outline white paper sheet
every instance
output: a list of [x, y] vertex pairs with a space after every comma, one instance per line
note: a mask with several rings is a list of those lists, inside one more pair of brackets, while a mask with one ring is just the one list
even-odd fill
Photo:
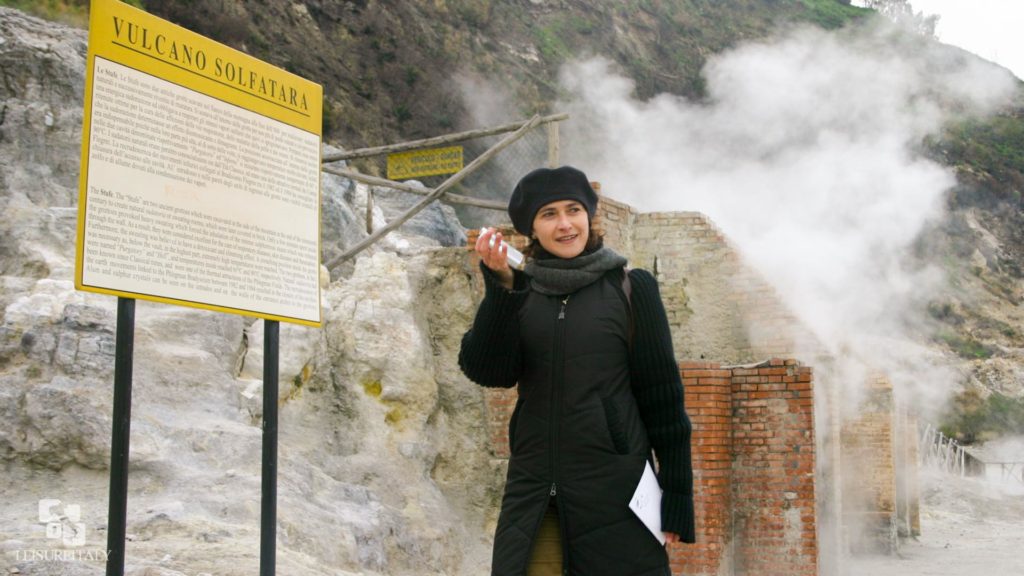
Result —
[[645, 470], [628, 505], [663, 546], [667, 542], [661, 528], [661, 505], [662, 491], [649, 461], [645, 465]]

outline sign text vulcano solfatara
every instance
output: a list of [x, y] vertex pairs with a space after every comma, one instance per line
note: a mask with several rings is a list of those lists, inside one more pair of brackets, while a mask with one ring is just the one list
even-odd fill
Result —
[[176, 63], [180, 66], [200, 73], [214, 78], [253, 93], [260, 95], [297, 110], [308, 111], [308, 102], [306, 94], [273, 78], [268, 78], [253, 70], [218, 57], [213, 58], [212, 68], [205, 52], [184, 42], [179, 42], [158, 32], [154, 33], [144, 26], [113, 16], [115, 43], [136, 50], [156, 55], [159, 59]]

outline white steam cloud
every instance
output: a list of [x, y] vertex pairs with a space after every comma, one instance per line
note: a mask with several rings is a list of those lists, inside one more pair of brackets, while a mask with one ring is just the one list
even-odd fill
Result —
[[937, 133], [951, 107], [963, 113], [986, 114], [1007, 101], [1014, 88], [1013, 78], [1004, 71], [956, 50], [879, 26], [833, 33], [805, 28], [773, 42], [749, 44], [713, 58], [704, 70], [708, 96], [704, 103], [664, 94], [643, 102], [634, 96], [634, 84], [605, 59], [594, 58], [565, 65], [560, 81], [571, 96], [555, 108], [570, 113], [571, 120], [563, 124], [563, 159], [602, 183], [603, 192], [646, 211], [694, 210], [707, 214], [776, 289], [797, 315], [828, 345], [887, 373], [911, 400], [936, 388], [935, 363], [934, 356], [904, 337], [913, 321], [907, 310], [917, 310], [942, 282], [937, 270], [908, 270], [908, 250], [928, 221], [942, 216], [944, 192], [956, 182], [952, 171], [916, 153], [924, 136]]

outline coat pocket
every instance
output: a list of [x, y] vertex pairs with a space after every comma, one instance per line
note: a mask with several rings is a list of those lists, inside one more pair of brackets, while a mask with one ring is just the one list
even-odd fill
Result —
[[620, 410], [612, 398], [602, 397], [601, 399], [604, 410], [605, 418], [609, 434], [616, 452], [621, 455], [625, 455], [629, 453], [628, 443], [624, 426]]

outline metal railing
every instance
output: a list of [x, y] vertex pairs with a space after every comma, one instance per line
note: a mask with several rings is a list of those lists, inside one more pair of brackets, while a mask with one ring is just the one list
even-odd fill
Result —
[[954, 439], [946, 436], [939, 430], [928, 423], [923, 431], [920, 444], [922, 448], [920, 452], [923, 464], [929, 465], [951, 474], [957, 474], [964, 478], [966, 474], [966, 450]]

